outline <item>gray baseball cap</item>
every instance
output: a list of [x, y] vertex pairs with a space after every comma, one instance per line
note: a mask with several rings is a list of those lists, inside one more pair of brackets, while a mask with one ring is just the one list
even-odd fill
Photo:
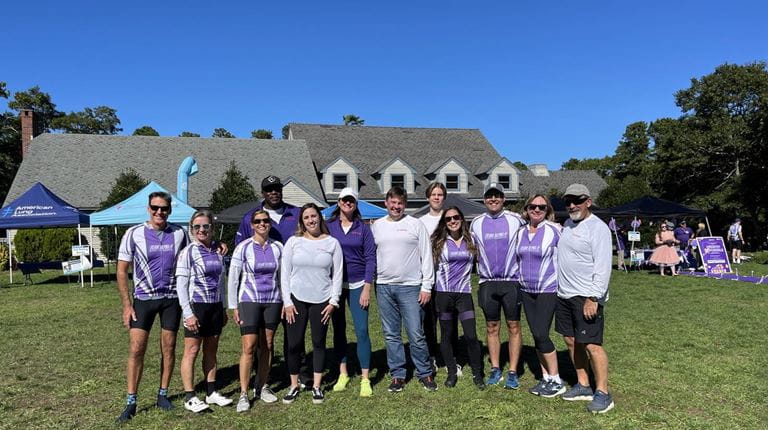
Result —
[[568, 196], [584, 196], [591, 197], [590, 191], [586, 186], [582, 184], [575, 183], [568, 186], [563, 195], [563, 197]]
[[485, 195], [489, 193], [489, 191], [495, 190], [499, 192], [503, 195], [504, 193], [504, 187], [500, 184], [496, 182], [491, 182], [485, 187], [484, 194]]

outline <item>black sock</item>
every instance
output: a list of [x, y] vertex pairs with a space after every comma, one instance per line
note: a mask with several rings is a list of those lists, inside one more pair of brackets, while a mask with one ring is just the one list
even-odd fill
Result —
[[210, 396], [214, 391], [215, 393], [215, 386], [216, 382], [214, 381], [207, 381], [207, 395], [209, 395]]
[[189, 401], [191, 398], [195, 397], [196, 393], [193, 391], [186, 391], [185, 394], [185, 401]]

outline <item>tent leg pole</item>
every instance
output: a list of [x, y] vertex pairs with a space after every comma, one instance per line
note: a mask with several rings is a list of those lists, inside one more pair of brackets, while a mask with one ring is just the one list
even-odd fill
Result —
[[[82, 241], [81, 226], [79, 223], [77, 226], [78, 241], [78, 245], [82, 246]], [[84, 288], [84, 275], [82, 269], [80, 272], [80, 280], [81, 288]]]
[[93, 255], [94, 257], [93, 248], [93, 235], [92, 224], [89, 224], [89, 256], [91, 261], [90, 278], [90, 287], [93, 288], [93, 270], [94, 260]]
[[708, 222], [708, 218], [705, 214], [705, 220], [707, 225], [707, 229], [710, 237], [712, 234], [709, 221]]
[[9, 230], [6, 230], [6, 235], [7, 243], [9, 251], [9, 273], [10, 279], [9, 283], [12, 284], [13, 282], [13, 278], [12, 257], [12, 248], [10, 238], [10, 234]]

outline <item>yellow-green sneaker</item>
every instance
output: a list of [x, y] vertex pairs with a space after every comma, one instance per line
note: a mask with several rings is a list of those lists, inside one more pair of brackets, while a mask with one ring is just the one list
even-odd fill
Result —
[[336, 392], [340, 392], [345, 390], [350, 380], [349, 376], [345, 374], [340, 374], [336, 383], [333, 387], [333, 391]]
[[360, 396], [363, 397], [368, 397], [372, 396], [372, 392], [371, 381], [366, 378], [361, 380], [360, 387]]

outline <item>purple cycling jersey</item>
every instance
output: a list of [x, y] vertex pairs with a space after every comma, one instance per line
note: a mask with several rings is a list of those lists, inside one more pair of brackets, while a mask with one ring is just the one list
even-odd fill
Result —
[[480, 282], [491, 281], [517, 281], [519, 276], [517, 266], [515, 239], [515, 234], [524, 222], [518, 214], [504, 211], [494, 217], [487, 213], [474, 219], [470, 227], [475, 244], [478, 249], [478, 273], [480, 277]]
[[134, 299], [147, 300], [177, 297], [174, 273], [178, 252], [188, 244], [187, 234], [181, 227], [169, 223], [164, 230], [153, 230], [147, 222], [128, 229], [121, 240], [118, 257], [119, 261], [133, 262]]
[[198, 242], [193, 242], [181, 251], [178, 258], [176, 270], [176, 276], [186, 278], [187, 284], [179, 283], [179, 289], [186, 288], [186, 296], [190, 303], [218, 303], [222, 301], [222, 294], [224, 286], [224, 272], [223, 257], [217, 253], [216, 248], [211, 249]]
[[458, 244], [451, 238], [447, 238], [443, 247], [438, 264], [435, 290], [439, 292], [464, 293], [471, 293], [471, 282], [470, 280], [473, 261], [473, 257], [469, 251], [468, 246], [465, 240], [461, 240]]
[[228, 307], [234, 310], [239, 302], [262, 303], [282, 303], [279, 279], [279, 264], [283, 251], [283, 245], [276, 241], [269, 239], [263, 246], [251, 238], [238, 244], [234, 251], [230, 265], [228, 289]]
[[548, 221], [543, 221], [531, 237], [528, 226], [522, 227], [517, 233], [517, 256], [519, 267], [519, 281], [521, 285], [521, 290], [530, 293], [557, 293], [557, 287], [557, 247], [560, 235], [560, 230], [559, 226]]

